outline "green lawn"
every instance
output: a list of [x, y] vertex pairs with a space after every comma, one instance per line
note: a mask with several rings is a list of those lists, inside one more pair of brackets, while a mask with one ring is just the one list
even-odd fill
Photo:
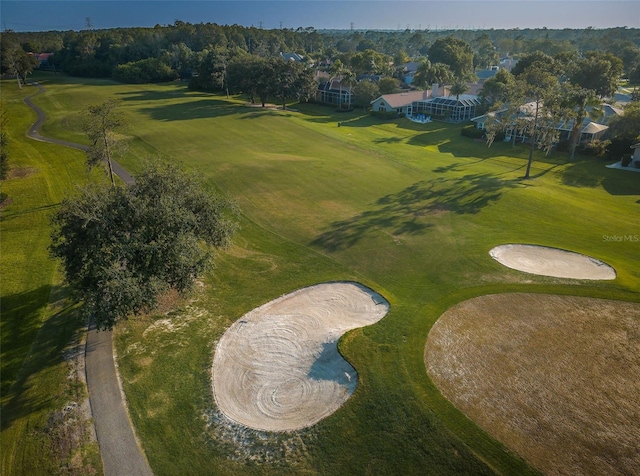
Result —
[[[2, 208], [0, 264], [2, 272], [0, 291], [1, 325], [2, 474], [51, 474], [68, 461], [60, 448], [59, 428], [51, 424], [52, 416], [69, 402], [77, 398], [85, 390], [70, 384], [68, 364], [63, 361], [63, 353], [83, 327], [72, 306], [65, 302], [66, 290], [60, 286], [61, 279], [56, 274], [56, 265], [48, 256], [50, 214], [74, 185], [87, 180], [83, 155], [78, 152], [27, 139], [26, 132], [36, 118], [24, 104], [23, 99], [36, 91], [32, 86], [18, 90], [16, 83], [2, 81], [2, 100], [7, 116], [8, 151], [11, 170], [8, 179], [2, 182], [2, 192], [8, 196], [8, 204]], [[91, 453], [96, 456], [96, 448], [87, 444], [84, 457]], [[91, 464], [99, 465], [99, 458]]]
[[[499, 142], [491, 147], [461, 136], [459, 126], [436, 123], [418, 125], [405, 120], [383, 122], [358, 112], [338, 114], [318, 105], [294, 105], [298, 111], [275, 111], [244, 107], [242, 99], [190, 92], [182, 84], [130, 86], [101, 81], [86, 83], [50, 76], [41, 79], [50, 92], [36, 101], [52, 115], [46, 133], [80, 141], [81, 110], [112, 95], [123, 100], [122, 110], [129, 123], [130, 150], [121, 162], [135, 172], [144, 158], [178, 161], [199, 174], [212, 187], [237, 200], [243, 212], [242, 227], [230, 251], [219, 255], [216, 268], [193, 302], [183, 304], [172, 313], [173, 331], [157, 331], [160, 316], [131, 320], [119, 326], [116, 346], [132, 418], [155, 474], [228, 474], [521, 474], [533, 471], [475, 426], [442, 397], [426, 376], [423, 355], [427, 333], [439, 315], [454, 303], [483, 294], [520, 291], [583, 295], [640, 301], [640, 242], [606, 242], [603, 235], [640, 235], [640, 174], [607, 169], [602, 161], [584, 157], [568, 164], [564, 154], [545, 157], [537, 151], [531, 181], [522, 181], [528, 149]], [[383, 294], [392, 305], [389, 314], [376, 325], [351, 332], [341, 339], [340, 349], [360, 374], [358, 390], [340, 411], [305, 432], [273, 436], [236, 431], [240, 445], [220, 421], [212, 401], [210, 368], [213, 347], [228, 325], [256, 306], [308, 284], [343, 279], [357, 280]], [[619, 274], [613, 282], [583, 282], [527, 275], [502, 267], [487, 255], [492, 246], [512, 242], [533, 243], [580, 251], [613, 265]]]

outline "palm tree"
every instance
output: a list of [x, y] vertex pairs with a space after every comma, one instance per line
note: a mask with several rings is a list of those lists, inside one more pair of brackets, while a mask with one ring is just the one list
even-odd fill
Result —
[[426, 88], [429, 84], [431, 64], [429, 60], [425, 58], [421, 60], [420, 64], [418, 66], [415, 74], [413, 78], [412, 84], [418, 87]]
[[458, 108], [457, 116], [457, 120], [462, 120], [464, 115], [464, 108], [462, 108], [463, 113], [461, 116], [460, 112], [461, 108], [459, 106], [459, 99], [460, 95], [465, 93], [468, 89], [467, 83], [459, 79], [456, 79], [450, 89], [450, 93], [456, 96], [456, 108]]
[[459, 97], [460, 95], [465, 93], [468, 89], [468, 84], [460, 79], [456, 79], [450, 89], [451, 94], [456, 96], [456, 101], [459, 101]]
[[595, 119], [601, 114], [600, 103], [595, 91], [577, 86], [569, 85], [567, 90], [563, 96], [562, 106], [565, 112], [567, 120], [573, 120], [573, 126], [570, 135], [571, 149], [570, 160], [574, 159], [575, 153], [580, 137], [583, 126], [584, 120], [588, 117]]
[[437, 83], [443, 85], [453, 81], [454, 75], [451, 69], [448, 65], [441, 63], [433, 63], [431, 70], [431, 83]]
[[342, 100], [342, 77], [344, 70], [344, 66], [340, 59], [336, 59], [333, 63], [330, 70], [333, 76], [329, 79], [332, 83], [334, 79], [338, 79], [339, 83], [339, 90], [338, 107], [341, 108]]
[[356, 84], [356, 76], [354, 72], [350, 70], [344, 70], [342, 75], [341, 86], [343, 82], [349, 88], [348, 103], [348, 108], [351, 109], [351, 102], [352, 96], [351, 91], [352, 87]]

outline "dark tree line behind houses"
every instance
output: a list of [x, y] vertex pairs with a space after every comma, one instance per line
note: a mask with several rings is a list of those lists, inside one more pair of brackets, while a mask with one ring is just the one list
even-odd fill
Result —
[[[279, 101], [284, 107], [291, 98], [303, 101], [312, 97], [317, 89], [316, 75], [323, 72], [325, 80], [332, 77], [356, 90], [356, 105], [366, 107], [372, 95], [396, 91], [401, 84], [404, 64], [410, 61], [419, 62], [412, 87], [429, 88], [433, 82], [453, 85], [457, 95], [465, 91], [464, 84], [475, 80], [477, 71], [499, 64], [500, 59], [507, 56], [518, 61], [512, 72], [502, 71], [484, 83], [480, 96], [482, 103], [479, 112], [490, 111], [526, 99], [521, 93], [535, 89], [526, 85], [524, 72], [533, 66], [554, 78], [553, 87], [536, 94], [546, 117], [553, 106], [554, 112], [579, 121], [595, 98], [602, 100], [613, 96], [620, 77], [627, 77], [633, 83], [640, 82], [640, 30], [627, 28], [564, 30], [535, 29], [434, 31], [430, 30], [364, 31], [352, 30], [319, 30], [308, 28], [266, 30], [236, 25], [224, 26], [211, 23], [193, 24], [177, 21], [171, 25], [144, 28], [20, 33], [5, 31], [0, 39], [2, 73], [24, 79], [37, 64], [34, 53], [52, 53], [41, 67], [77, 76], [111, 78], [120, 82], [137, 83], [186, 80], [192, 89], [247, 95], [251, 100], [265, 105], [268, 100]], [[283, 60], [283, 54], [296, 53], [302, 61]], [[551, 97], [558, 97], [564, 94], [563, 107]]]

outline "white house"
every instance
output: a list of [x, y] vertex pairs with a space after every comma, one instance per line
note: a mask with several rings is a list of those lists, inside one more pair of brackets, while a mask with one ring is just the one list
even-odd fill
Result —
[[640, 143], [638, 143], [631, 146], [633, 150], [632, 160], [628, 167], [631, 167], [640, 168]]

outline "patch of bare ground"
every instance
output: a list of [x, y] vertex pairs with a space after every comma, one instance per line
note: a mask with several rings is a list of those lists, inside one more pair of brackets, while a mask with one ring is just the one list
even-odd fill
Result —
[[7, 198], [2, 198], [0, 202], [0, 209], [1, 209], [13, 203], [13, 198], [9, 197], [5, 197]]
[[20, 168], [12, 168], [8, 173], [8, 178], [10, 179], [27, 177], [34, 174], [38, 172], [38, 168], [26, 167]]
[[49, 414], [46, 426], [42, 429], [47, 435], [47, 446], [60, 470], [60, 474], [77, 475], [87, 475], [98, 474], [99, 468], [94, 467], [90, 453], [97, 452], [97, 441], [93, 424], [86, 388], [84, 351], [86, 333], [83, 329], [76, 335], [72, 343], [63, 353], [63, 358], [68, 370], [67, 380], [63, 390], [68, 399], [63, 408], [53, 411]]
[[428, 374], [446, 398], [488, 432], [519, 454], [532, 465], [548, 475], [573, 475], [582, 474], [623, 475], [640, 474], [640, 319], [640, 304], [589, 298], [531, 294], [501, 294], [475, 298], [456, 305], [441, 316], [429, 334], [425, 350], [425, 358]]

